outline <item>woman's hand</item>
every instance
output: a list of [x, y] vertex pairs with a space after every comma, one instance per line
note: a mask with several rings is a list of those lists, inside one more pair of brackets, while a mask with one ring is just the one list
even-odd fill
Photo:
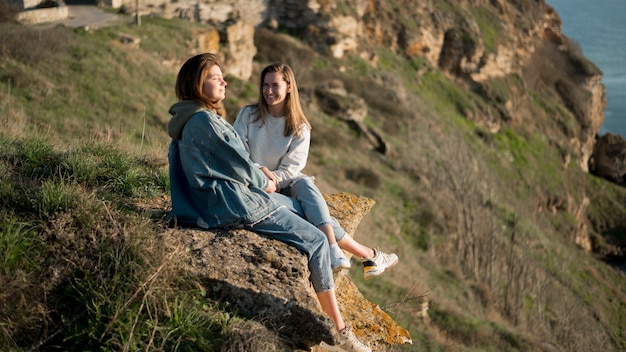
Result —
[[267, 167], [263, 166], [260, 169], [268, 178], [270, 181], [266, 190], [266, 192], [270, 193], [275, 192], [280, 192], [279, 180], [278, 179]]
[[270, 182], [268, 182], [268, 185], [266, 189], [264, 190], [268, 193], [272, 193], [277, 191], [276, 188], [275, 183], [270, 180]]

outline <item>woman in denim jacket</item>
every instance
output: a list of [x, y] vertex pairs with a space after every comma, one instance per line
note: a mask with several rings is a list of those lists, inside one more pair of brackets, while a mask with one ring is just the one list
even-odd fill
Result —
[[353, 335], [352, 328], [346, 326], [338, 307], [330, 263], [329, 247], [325, 236], [321, 231], [285, 206], [290, 200], [279, 200], [283, 196], [275, 192], [277, 188], [250, 159], [245, 147], [232, 126], [219, 115], [219, 104], [225, 97], [226, 82], [223, 77], [220, 62], [215, 54], [206, 53], [194, 56], [185, 62], [178, 73], [175, 90], [178, 100], [169, 110], [172, 117], [168, 125], [168, 132], [172, 139], [168, 155], [170, 166], [170, 186], [172, 202], [172, 209], [168, 217], [179, 223], [208, 229], [221, 228], [244, 228], [283, 242], [296, 248], [307, 255], [312, 284], [322, 309], [333, 321], [341, 339], [340, 348], [347, 351], [372, 351]]

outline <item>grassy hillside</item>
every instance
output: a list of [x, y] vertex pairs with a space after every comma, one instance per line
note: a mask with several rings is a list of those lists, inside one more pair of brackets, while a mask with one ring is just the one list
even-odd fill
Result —
[[[312, 153], [306, 172], [317, 177], [323, 192], [345, 191], [374, 198], [378, 203], [357, 230], [359, 241], [398, 252], [402, 262], [379, 280], [364, 282], [357, 264], [350, 274], [366, 297], [381, 306], [412, 333], [414, 345], [388, 349], [414, 351], [620, 351], [626, 349], [626, 281], [623, 274], [581, 250], [571, 234], [578, 225], [576, 212], [586, 194], [594, 245], [603, 247], [603, 231], [616, 228], [625, 214], [626, 192], [560, 161], [560, 153], [540, 135], [508, 129], [493, 136], [465, 119], [468, 113], [484, 111], [490, 102], [453, 84], [435, 68], [419, 60], [408, 61], [379, 48], [380, 66], [375, 69], [354, 56], [339, 62], [319, 55], [294, 39], [283, 35], [259, 32], [256, 70], [271, 61], [286, 61], [294, 67], [313, 127]], [[192, 31], [199, 25], [176, 20], [144, 18], [141, 27], [119, 26], [92, 31], [0, 24], [0, 117], [5, 127], [0, 133], [0, 259], [0, 350], [147, 350], [216, 351], [231, 343], [232, 331], [256, 325], [205, 298], [202, 285], [177, 271], [180, 256], [165, 249], [159, 237], [160, 219], [168, 205], [166, 111], [174, 101], [173, 88], [178, 65], [192, 54]], [[367, 125], [380, 131], [395, 153], [382, 156], [361, 139], [351, 126], [315, 108], [315, 85], [333, 78], [368, 103]], [[255, 99], [256, 76], [246, 83], [229, 77], [226, 107], [230, 118]], [[138, 47], [120, 43], [120, 32], [142, 39]], [[430, 305], [428, 321], [418, 316], [425, 296]], [[278, 57], [274, 44], [286, 49]], [[506, 88], [516, 82], [500, 82]]]

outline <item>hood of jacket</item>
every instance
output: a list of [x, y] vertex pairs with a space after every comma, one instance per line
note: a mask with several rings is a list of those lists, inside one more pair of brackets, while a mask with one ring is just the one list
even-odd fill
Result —
[[190, 100], [184, 100], [174, 104], [170, 107], [169, 112], [172, 116], [172, 117], [168, 124], [168, 133], [170, 137], [176, 140], [180, 140], [182, 136], [182, 131], [184, 127], [187, 122], [195, 113], [203, 110], [207, 110], [206, 108], [194, 101]]

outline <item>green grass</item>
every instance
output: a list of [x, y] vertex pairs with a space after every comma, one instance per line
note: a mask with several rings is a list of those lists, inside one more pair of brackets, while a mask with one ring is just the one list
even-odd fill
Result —
[[480, 31], [480, 35], [484, 41], [484, 43], [488, 52], [495, 53], [497, 44], [498, 46], [503, 39], [502, 32], [501, 21], [490, 8], [483, 7], [478, 6], [470, 8], [471, 17], [475, 19]]
[[13, 218], [3, 224], [0, 234], [0, 258], [2, 258], [1, 266], [2, 275], [12, 275], [18, 270], [26, 272], [34, 271], [37, 267], [36, 254], [40, 253], [44, 244], [40, 241], [35, 230], [29, 225], [25, 223], [19, 223], [17, 219]]
[[[60, 152], [40, 138], [21, 140], [4, 135], [0, 147], [4, 152], [0, 159], [9, 175], [2, 179], [3, 192], [17, 194], [16, 189], [23, 191], [22, 196], [4, 197], [0, 211], [0, 245], [2, 297], [7, 297], [0, 306], [5, 313], [0, 319], [4, 331], [0, 349], [26, 348], [75, 350], [96, 349], [106, 351], [158, 349], [172, 351], [219, 351], [220, 336], [231, 321], [229, 315], [206, 299], [200, 284], [178, 272], [176, 252], [164, 253], [165, 247], [157, 234], [159, 224], [141, 212], [129, 211], [128, 205], [139, 200], [168, 194], [162, 166], [140, 157], [124, 153], [108, 144], [90, 144], [78, 149]], [[41, 278], [42, 286], [25, 289], [23, 277]], [[36, 310], [30, 311], [17, 302], [26, 299]], [[18, 294], [11, 290], [25, 290]], [[56, 277], [48, 276], [56, 271]], [[22, 332], [15, 335], [8, 332]]]
[[[9, 60], [5, 62], [0, 80], [0, 87], [3, 92], [10, 92], [11, 106], [11, 115], [24, 116], [24, 124], [30, 127], [45, 126], [55, 134], [63, 134], [66, 141], [83, 141], [89, 137], [123, 142], [129, 145], [138, 145], [143, 142], [150, 147], [160, 147], [159, 140], [164, 139], [164, 125], [169, 117], [166, 113], [169, 106], [174, 101], [173, 88], [177, 66], [188, 56], [186, 44], [193, 28], [202, 28], [183, 21], [146, 18], [141, 27], [131, 26], [108, 27], [97, 31], [72, 30], [67, 28], [57, 28], [40, 32], [41, 39], [31, 40], [24, 28], [3, 24], [3, 32], [26, 41], [27, 45], [8, 47]], [[137, 37], [141, 40], [138, 49], [120, 42], [120, 32]], [[46, 49], [46, 60], [39, 60], [35, 54], [23, 55], [24, 51], [30, 49], [36, 53]], [[129, 81], [136, 82], [131, 86], [127, 85]]]
[[442, 116], [450, 117], [464, 114], [473, 109], [473, 103], [468, 92], [462, 90], [448, 79], [439, 71], [432, 70], [425, 73], [420, 79], [420, 87], [419, 92], [422, 97]]
[[496, 142], [500, 151], [504, 153], [510, 153], [514, 167], [520, 174], [520, 180], [527, 180], [532, 183], [541, 183], [545, 189], [552, 193], [558, 193], [566, 186], [563, 182], [564, 172], [554, 160], [558, 160], [558, 156], [553, 148], [550, 148], [540, 136], [534, 135], [527, 137], [521, 136], [508, 128], [495, 136]]

